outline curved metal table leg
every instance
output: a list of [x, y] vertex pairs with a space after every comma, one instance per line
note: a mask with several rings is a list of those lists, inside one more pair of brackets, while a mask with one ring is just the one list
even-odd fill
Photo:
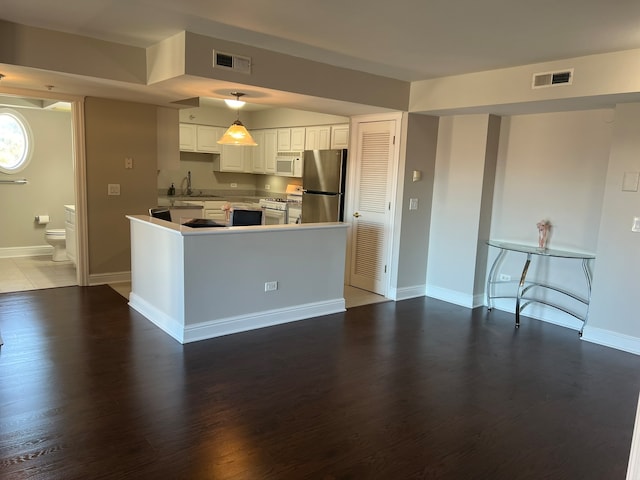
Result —
[[531, 260], [531, 253], [527, 253], [527, 257], [521, 276], [518, 289], [516, 298], [515, 317], [516, 318], [515, 322], [515, 326], [517, 329], [520, 325], [520, 303], [523, 287], [525, 283], [526, 277]]
[[493, 263], [491, 268], [487, 279], [486, 292], [486, 299], [487, 307], [489, 311], [493, 309], [492, 298], [492, 287], [495, 283], [497, 274], [497, 268], [507, 252], [505, 249], [500, 249], [500, 251]]
[[587, 287], [587, 303], [586, 301], [587, 309], [583, 322], [583, 324], [579, 332], [579, 336], [581, 337], [588, 318], [590, 301], [591, 295], [591, 286], [592, 280], [591, 273], [589, 267], [589, 263], [590, 259], [582, 259], [582, 266], [586, 281]]

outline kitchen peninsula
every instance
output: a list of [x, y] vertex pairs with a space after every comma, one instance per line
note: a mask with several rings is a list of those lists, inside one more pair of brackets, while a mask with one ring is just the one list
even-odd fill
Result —
[[347, 225], [342, 223], [206, 228], [193, 228], [145, 216], [129, 216], [131, 232], [131, 267], [132, 283], [129, 305], [182, 344], [233, 333], [345, 311], [343, 292]]

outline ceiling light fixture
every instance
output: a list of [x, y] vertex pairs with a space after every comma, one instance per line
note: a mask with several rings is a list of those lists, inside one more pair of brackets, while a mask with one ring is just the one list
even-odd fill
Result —
[[[239, 107], [237, 107], [237, 118], [224, 134], [217, 142], [218, 144], [227, 145], [250, 146], [256, 146], [257, 144], [239, 119]], [[236, 96], [236, 101], [239, 101], [239, 97], [245, 94], [238, 92], [231, 92], [232, 95]]]
[[226, 99], [224, 100], [227, 106], [233, 109], [237, 109], [241, 108], [247, 103], [238, 99], [246, 94], [239, 92], [231, 92], [231, 96], [232, 95], [236, 96], [236, 99]]

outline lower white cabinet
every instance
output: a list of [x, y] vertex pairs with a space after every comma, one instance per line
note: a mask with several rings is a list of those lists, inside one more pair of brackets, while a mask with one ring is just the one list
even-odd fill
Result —
[[218, 223], [225, 224], [227, 220], [227, 212], [221, 208], [227, 203], [225, 200], [216, 200], [214, 201], [203, 201], [204, 205], [203, 218], [209, 219], [217, 222]]

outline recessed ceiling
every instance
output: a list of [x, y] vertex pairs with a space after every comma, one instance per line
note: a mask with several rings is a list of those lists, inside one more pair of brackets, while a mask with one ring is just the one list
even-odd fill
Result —
[[[215, 0], [70, 0], [54, 3], [42, 0], [3, 0], [2, 20], [137, 46], [146, 47], [184, 30], [334, 65], [407, 81], [417, 80], [636, 48], [640, 48], [640, 3], [636, 0], [617, 0], [613, 2], [598, 0], [572, 0], [536, 2], [517, 0], [404, 0], [397, 2], [366, 0], [308, 2], [297, 0], [244, 0], [240, 7], [234, 2]], [[49, 78], [51, 84], [62, 81], [83, 83], [87, 79]], [[140, 102], [145, 100], [144, 88], [131, 88]], [[110, 85], [93, 82], [85, 87], [103, 89]], [[30, 89], [29, 79], [25, 77], [24, 86]], [[220, 83], [220, 89], [233, 86]]]

